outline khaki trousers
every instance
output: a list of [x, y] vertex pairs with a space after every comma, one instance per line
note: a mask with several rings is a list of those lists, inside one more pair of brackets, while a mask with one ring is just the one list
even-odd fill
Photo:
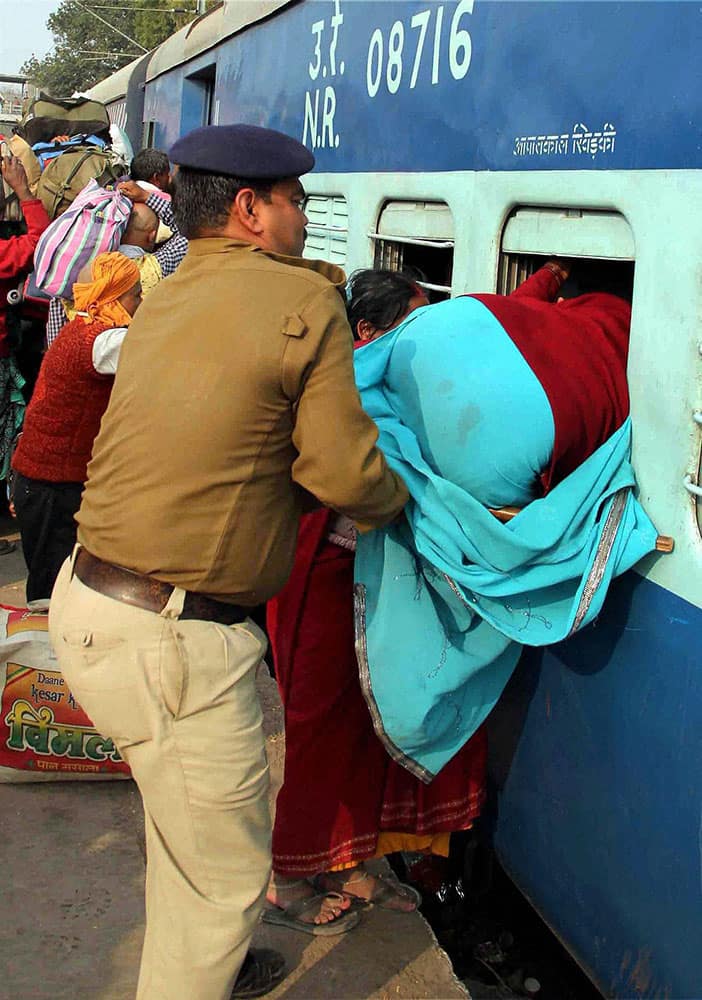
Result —
[[161, 615], [130, 606], [94, 592], [72, 575], [72, 558], [64, 563], [52, 594], [49, 631], [62, 670], [73, 693], [101, 733], [112, 738], [130, 767], [143, 799], [146, 825], [146, 928], [137, 996], [138, 1000], [228, 1000], [263, 904], [270, 866], [270, 817], [267, 797], [268, 775], [260, 707], [255, 688], [255, 670], [265, 651], [265, 637], [252, 622], [226, 627], [209, 622], [177, 620], [185, 593], [177, 587]]

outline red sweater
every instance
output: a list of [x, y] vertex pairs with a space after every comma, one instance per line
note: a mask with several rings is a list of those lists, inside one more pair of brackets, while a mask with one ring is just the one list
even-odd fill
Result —
[[49, 224], [49, 218], [40, 200], [32, 199], [21, 203], [22, 208], [28, 231], [25, 235], [10, 238], [6, 240], [0, 240], [0, 357], [7, 357], [10, 353], [7, 341], [6, 316], [8, 292], [19, 283], [20, 278], [32, 270], [34, 252], [39, 238]]
[[583, 462], [619, 428], [629, 414], [629, 399], [626, 373], [631, 313], [631, 306], [621, 298], [605, 293], [586, 294], [558, 303], [554, 302], [562, 282], [547, 268], [541, 268], [509, 296], [481, 294], [472, 296], [485, 304], [507, 332], [539, 380], [549, 400], [554, 418], [555, 436], [552, 464], [541, 478], [546, 492]]
[[28, 478], [54, 482], [85, 482], [93, 445], [109, 400], [115, 376], [98, 373], [93, 366], [92, 351], [95, 338], [110, 326], [103, 323], [86, 324], [78, 317], [65, 326], [44, 357], [34, 392], [26, 412], [22, 435], [12, 461], [13, 468]]

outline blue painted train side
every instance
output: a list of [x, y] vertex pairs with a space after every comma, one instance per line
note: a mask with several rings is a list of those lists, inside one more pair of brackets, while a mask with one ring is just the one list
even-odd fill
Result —
[[702, 610], [631, 572], [614, 585], [598, 623], [568, 641], [542, 651], [527, 651], [491, 722], [491, 742], [496, 789], [495, 846], [509, 873], [608, 996], [692, 998], [702, 996], [702, 920], [700, 852], [702, 785], [698, 736], [702, 728], [702, 676], [699, 652]]
[[[506, 219], [520, 205], [561, 209], [561, 231], [581, 214], [617, 212], [627, 225], [636, 266], [630, 364], [635, 463], [644, 503], [662, 533], [675, 535], [674, 555], [650, 559], [616, 584], [596, 625], [546, 651], [528, 651], [492, 720], [495, 847], [505, 867], [605, 994], [624, 997], [702, 997], [702, 861], [701, 857], [702, 767], [696, 736], [702, 726], [702, 675], [698, 650], [702, 627], [702, 513], [682, 482], [699, 483], [702, 411], [699, 317], [702, 313], [699, 262], [702, 258], [702, 10], [697, 3], [515, 0], [303, 0], [261, 3], [262, 15], [253, 23], [215, 38], [204, 18], [162, 46], [149, 63], [142, 99], [143, 123], [152, 143], [165, 148], [183, 132], [206, 121], [245, 121], [283, 129], [313, 147], [319, 166], [305, 181], [311, 193], [343, 199], [348, 210], [347, 267], [371, 266], [380, 216], [385, 203], [445, 202], [454, 223], [453, 291], [494, 291]], [[583, 255], [618, 256], [585, 245]]]
[[200, 74], [216, 64], [213, 99], [220, 121], [240, 120], [277, 127], [298, 137], [314, 148], [321, 172], [492, 170], [697, 168], [702, 164], [697, 114], [701, 89], [702, 14], [696, 4], [641, 2], [542, 2], [538, 0], [386, 2], [330, 2], [299, 3], [165, 72], [147, 75], [144, 119], [156, 121], [156, 142], [167, 147], [184, 131], [201, 123]]

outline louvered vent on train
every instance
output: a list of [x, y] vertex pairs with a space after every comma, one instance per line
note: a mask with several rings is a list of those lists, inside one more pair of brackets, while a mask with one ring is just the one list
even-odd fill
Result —
[[452, 278], [454, 242], [454, 222], [448, 205], [442, 202], [389, 201], [384, 205], [379, 218], [376, 231], [369, 234], [375, 245], [374, 267], [408, 272], [415, 275], [418, 283], [429, 293], [430, 301], [435, 302], [450, 297]]
[[304, 257], [311, 259], [322, 259], [343, 267], [347, 260], [348, 226], [348, 211], [346, 199], [340, 196], [332, 196], [309, 194], [305, 203], [305, 212], [308, 218], [307, 237], [304, 253]]

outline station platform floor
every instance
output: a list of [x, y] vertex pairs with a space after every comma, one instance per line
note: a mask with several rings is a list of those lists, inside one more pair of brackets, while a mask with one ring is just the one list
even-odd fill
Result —
[[[0, 894], [0, 953], [3, 957], [2, 995], [25, 1000], [70, 1000], [79, 995], [101, 1000], [127, 1000], [134, 996], [143, 929], [144, 838], [140, 798], [132, 781], [89, 782], [61, 781], [43, 784], [0, 784], [1, 889]], [[448, 958], [420, 913], [400, 914], [374, 908], [364, 912], [361, 923], [348, 934], [320, 939], [282, 928], [260, 924], [252, 944], [276, 948], [286, 956], [289, 975], [268, 997], [274, 1000], [449, 1000], [470, 996], [454, 975]], [[271, 771], [271, 808], [282, 777], [284, 746], [281, 709], [275, 684], [263, 667], [258, 673]], [[25, 568], [18, 540], [17, 551], [0, 557], [0, 603], [23, 605]], [[1, 519], [0, 538], [18, 539], [14, 523]]]

